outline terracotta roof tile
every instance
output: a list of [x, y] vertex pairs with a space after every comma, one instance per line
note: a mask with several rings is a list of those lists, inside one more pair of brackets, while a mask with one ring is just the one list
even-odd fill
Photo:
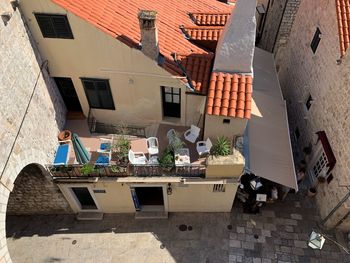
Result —
[[191, 18], [196, 25], [205, 26], [224, 26], [226, 23], [230, 15], [230, 13], [206, 13], [200, 12], [202, 13], [191, 13], [189, 14]]
[[219, 38], [224, 28], [225, 27], [182, 27], [183, 31], [189, 39], [194, 40], [203, 40], [214, 41], [218, 41]]
[[215, 0], [203, 0], [199, 1], [185, 0], [170, 1], [166, 0], [149, 1], [139, 0], [117, 0], [113, 1], [107, 0], [51, 0], [55, 3], [99, 28], [108, 34], [123, 41], [125, 43], [131, 43], [134, 45], [139, 45], [141, 36], [139, 27], [139, 23], [137, 15], [140, 9], [151, 10], [157, 11], [159, 43], [160, 51], [164, 56], [170, 59], [173, 52], [189, 55], [190, 54], [209, 54], [206, 50], [185, 39], [179, 26], [182, 25], [191, 25], [192, 21], [188, 15], [190, 12], [197, 13], [201, 12], [211, 14], [210, 17], [217, 13], [222, 14], [229, 14], [234, 7]]
[[207, 94], [207, 91], [209, 83], [210, 72], [212, 68], [213, 59], [215, 54], [209, 53], [211, 54], [196, 55], [198, 54], [185, 55], [177, 54], [177, 58], [181, 65], [185, 68], [186, 72], [192, 81], [192, 85], [194, 86], [197, 91], [203, 94]]
[[340, 50], [341, 56], [344, 56], [350, 44], [350, 1], [348, 0], [335, 0], [336, 4], [336, 6], [338, 25], [339, 34]]
[[209, 87], [207, 98], [207, 114], [241, 118], [249, 119], [251, 116], [252, 88], [252, 75], [234, 74], [218, 72], [212, 72]]

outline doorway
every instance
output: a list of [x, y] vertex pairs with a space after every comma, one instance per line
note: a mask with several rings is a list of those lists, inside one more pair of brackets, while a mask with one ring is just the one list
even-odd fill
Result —
[[162, 186], [142, 186], [138, 187], [132, 187], [131, 190], [136, 210], [139, 211], [164, 211], [165, 209], [164, 195], [164, 191]]
[[94, 199], [92, 195], [87, 187], [70, 187], [71, 192], [80, 210], [98, 210], [98, 208]]
[[79, 100], [73, 83], [71, 79], [72, 78], [59, 77], [55, 77], [54, 79], [61, 95], [66, 106], [68, 111], [79, 112], [83, 111], [82, 110], [81, 105]]
[[162, 97], [163, 113], [164, 117], [173, 117], [180, 118], [181, 116], [181, 88], [163, 87], [165, 86], [161, 87], [162, 91]]

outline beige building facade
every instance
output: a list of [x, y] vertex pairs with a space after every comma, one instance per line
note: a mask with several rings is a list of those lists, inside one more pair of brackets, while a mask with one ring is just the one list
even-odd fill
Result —
[[[37, 1], [22, 1], [21, 9], [44, 59], [49, 61], [50, 76], [55, 77], [71, 78], [84, 114], [88, 118], [90, 107], [81, 79], [83, 78], [108, 79], [115, 109], [93, 109], [92, 113], [99, 122], [114, 124], [121, 123], [143, 125], [148, 125], [161, 122], [173, 122], [179, 125], [189, 125], [201, 121], [201, 116], [204, 111], [205, 101], [205, 96], [197, 96], [188, 94], [181, 76], [173, 76], [154, 61], [146, 56], [139, 50], [128, 46], [82, 19], [48, 0], [41, 0]], [[34, 15], [41, 13], [67, 15], [74, 39], [44, 38]], [[181, 110], [180, 118], [168, 118], [163, 115], [161, 87], [172, 87], [180, 90]]]
[[[339, 38], [336, 1], [328, 0], [320, 1], [301, 1], [284, 54], [281, 58], [279, 76], [284, 96], [287, 101], [290, 123], [291, 136], [295, 147], [295, 154], [299, 160], [306, 158], [308, 165], [308, 170], [312, 168], [312, 160], [317, 158], [317, 137], [316, 132], [324, 131], [327, 136], [330, 146], [336, 159], [335, 168], [327, 175], [328, 181], [324, 184], [318, 184], [316, 198], [323, 222], [327, 227], [350, 231], [350, 200], [349, 196], [350, 184], [349, 168], [350, 146], [349, 142], [350, 126], [348, 119], [349, 111], [350, 60], [348, 52], [341, 58], [339, 43]], [[318, 29], [322, 35], [315, 53], [311, 47], [311, 43]], [[304, 156], [302, 149], [311, 143], [313, 151], [310, 156]]]

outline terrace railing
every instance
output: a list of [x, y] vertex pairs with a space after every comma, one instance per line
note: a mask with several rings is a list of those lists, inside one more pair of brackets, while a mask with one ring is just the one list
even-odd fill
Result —
[[89, 109], [88, 120], [87, 118], [88, 124], [88, 126], [91, 133], [113, 134], [121, 135], [124, 134], [141, 137], [146, 137], [145, 127], [135, 125], [123, 124], [108, 124], [100, 122], [97, 121], [92, 112], [92, 109]]
[[199, 165], [195, 164], [183, 166], [172, 166], [162, 167], [158, 165], [135, 165], [117, 166], [113, 165], [109, 166], [97, 167], [92, 168], [87, 172], [83, 165], [75, 164], [74, 165], [58, 166], [48, 165], [47, 168], [51, 174], [54, 179], [69, 179], [105, 177], [160, 177], [164, 176], [179, 177], [198, 177], [205, 178], [206, 165]]

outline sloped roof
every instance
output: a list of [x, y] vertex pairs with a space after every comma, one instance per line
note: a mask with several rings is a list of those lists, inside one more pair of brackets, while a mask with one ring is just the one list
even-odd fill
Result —
[[244, 118], [249, 119], [251, 116], [251, 111], [252, 97], [253, 85], [252, 87], [253, 80], [251, 75], [238, 74], [234, 74], [219, 72], [212, 72], [210, 80], [209, 89], [207, 97], [207, 114], [212, 115], [225, 116], [229, 117]]
[[338, 24], [339, 36], [340, 46], [340, 50], [341, 56], [344, 56], [350, 44], [350, 0], [335, 0], [336, 2], [336, 7]]
[[209, 54], [207, 51], [185, 39], [179, 25], [193, 25], [193, 22], [188, 14], [192, 12], [215, 13], [230, 13], [233, 7], [215, 0], [203, 0], [199, 1], [185, 0], [178, 0], [174, 1], [164, 0], [151, 0], [153, 1], [136, 0], [51, 0], [55, 3], [99, 28], [115, 38], [120, 39], [125, 43], [133, 44], [139, 44], [141, 36], [137, 14], [141, 9], [157, 11], [159, 45], [161, 53], [167, 58], [171, 59], [171, 53], [175, 52], [182, 54]]
[[188, 38], [192, 40], [203, 40], [214, 41], [218, 41], [219, 38], [223, 31], [224, 27], [218, 26], [214, 27], [183, 27], [183, 30]]
[[203, 13], [190, 13], [190, 15], [195, 24], [203, 26], [224, 26], [226, 23], [230, 15], [230, 13], [205, 13], [201, 12]]

